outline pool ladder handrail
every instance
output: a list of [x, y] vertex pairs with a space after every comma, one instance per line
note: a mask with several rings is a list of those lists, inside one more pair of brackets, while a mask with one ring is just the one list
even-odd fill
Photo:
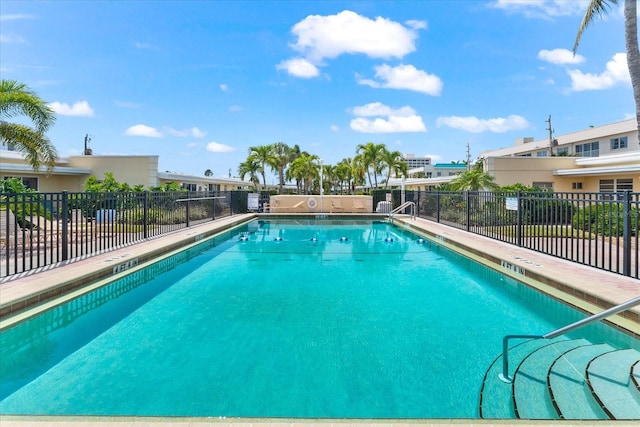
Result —
[[393, 215], [401, 211], [404, 211], [407, 207], [411, 207], [411, 219], [415, 219], [415, 203], [412, 201], [407, 201], [402, 204], [391, 211], [389, 213], [389, 222], [392, 222], [393, 218]]
[[509, 344], [509, 340], [514, 339], [552, 339], [566, 333], [616, 314], [640, 304], [640, 296], [639, 296], [620, 304], [563, 327], [555, 330], [543, 335], [507, 335], [503, 337], [503, 368], [502, 372], [499, 376], [501, 380], [507, 383], [513, 383], [513, 378], [509, 376], [509, 363], [508, 358]]

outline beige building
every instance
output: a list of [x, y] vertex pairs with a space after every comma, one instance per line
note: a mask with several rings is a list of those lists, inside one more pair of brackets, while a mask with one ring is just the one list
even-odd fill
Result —
[[485, 152], [479, 156], [484, 163], [484, 170], [495, 177], [496, 183], [502, 186], [517, 183], [525, 185], [552, 189], [559, 192], [616, 192], [628, 190], [640, 193], [640, 147], [636, 119], [630, 119], [619, 122], [562, 135], [555, 138], [535, 141], [531, 138], [520, 139], [511, 147]]
[[4, 179], [12, 177], [21, 178], [26, 185], [41, 192], [59, 192], [64, 190], [72, 192], [80, 192], [84, 190], [84, 183], [91, 176], [95, 176], [98, 180], [103, 179], [106, 173], [112, 173], [117, 181], [132, 186], [141, 185], [146, 189], [159, 186], [163, 184], [173, 182], [190, 191], [226, 191], [242, 189], [248, 190], [252, 188], [251, 183], [235, 178], [206, 177], [158, 171], [158, 156], [150, 155], [128, 156], [90, 155], [74, 156], [59, 158], [52, 172], [48, 173], [44, 168], [36, 171], [26, 162], [23, 155], [19, 152], [7, 150], [0, 150], [0, 178]]

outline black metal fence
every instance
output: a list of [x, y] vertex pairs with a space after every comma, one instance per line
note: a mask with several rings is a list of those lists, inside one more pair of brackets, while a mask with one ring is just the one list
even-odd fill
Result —
[[10, 276], [76, 258], [84, 257], [138, 242], [200, 223], [246, 211], [246, 195], [243, 209], [240, 197], [232, 197], [234, 192], [146, 192], [90, 193], [42, 193], [0, 194], [0, 277]]
[[640, 193], [623, 192], [617, 193], [493, 192], [427, 192], [407, 191], [404, 198], [416, 202], [417, 216], [529, 249], [623, 275], [639, 279]]

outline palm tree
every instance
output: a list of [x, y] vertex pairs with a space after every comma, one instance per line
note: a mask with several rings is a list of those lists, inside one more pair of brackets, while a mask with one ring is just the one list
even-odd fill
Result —
[[238, 173], [241, 179], [244, 179], [245, 175], [249, 175], [249, 181], [253, 184], [256, 191], [258, 191], [259, 178], [258, 175], [261, 167], [257, 159], [253, 158], [250, 155], [245, 161], [241, 163], [238, 169]]
[[496, 190], [500, 187], [494, 182], [494, 177], [483, 170], [483, 164], [479, 160], [473, 167], [473, 168], [463, 173], [450, 182], [450, 188], [454, 191], [469, 191], [492, 190]]
[[319, 166], [317, 162], [320, 158], [316, 155], [312, 155], [304, 152], [291, 163], [289, 170], [292, 177], [302, 182], [303, 190], [302, 188], [304, 194], [309, 194], [315, 180], [319, 178]]
[[[362, 164], [365, 168], [369, 183], [374, 188], [378, 187], [377, 176], [381, 169], [381, 154], [386, 148], [384, 144], [374, 144], [372, 141], [365, 144], [359, 144], [356, 148], [357, 156]], [[373, 171], [373, 181], [371, 175], [371, 171]]]
[[[640, 134], [640, 54], [638, 42], [637, 15], [636, 0], [624, 0], [625, 4], [624, 8], [625, 24], [625, 40], [628, 66], [632, 84], [636, 109], [636, 118]], [[589, 26], [596, 16], [600, 16], [607, 13], [607, 8], [613, 5], [617, 5], [622, 0], [591, 0], [584, 16], [581, 22], [576, 38], [573, 49], [575, 55], [582, 35], [584, 31]]]
[[[57, 153], [54, 147], [45, 135], [46, 131], [55, 123], [56, 117], [52, 109], [30, 89], [26, 86], [15, 81], [4, 80], [0, 82], [0, 140], [2, 144], [11, 147], [24, 154], [27, 161], [36, 171], [42, 164], [46, 165], [48, 171], [52, 170], [57, 159]], [[26, 125], [8, 122], [7, 119], [22, 115], [27, 116], [34, 124], [33, 128]]]
[[408, 164], [404, 161], [404, 157], [401, 152], [397, 151], [389, 151], [385, 148], [381, 154], [381, 163], [387, 171], [386, 177], [385, 188], [389, 187], [388, 186], [388, 182], [392, 172], [394, 172], [396, 176], [406, 176], [408, 171]]
[[207, 169], [204, 173], [205, 176], [208, 177], [212, 176], [213, 174], [212, 170], [211, 169]]
[[283, 190], [285, 181], [285, 170], [291, 161], [292, 159], [292, 149], [288, 145], [283, 142], [277, 142], [273, 144], [272, 143], [271, 147], [274, 163], [275, 168], [273, 169], [277, 170], [279, 178], [279, 194], [283, 194]]
[[257, 146], [249, 148], [249, 157], [257, 161], [260, 166], [259, 172], [262, 177], [265, 191], [267, 187], [266, 180], [266, 172], [265, 167], [270, 165], [273, 169], [273, 166], [276, 162], [275, 158], [273, 155], [271, 146]]

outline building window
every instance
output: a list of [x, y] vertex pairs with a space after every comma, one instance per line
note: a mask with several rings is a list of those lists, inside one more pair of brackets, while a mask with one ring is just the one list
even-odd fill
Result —
[[548, 153], [545, 149], [545, 151], [540, 151], [536, 152], [536, 157], [548, 157]]
[[182, 183], [182, 188], [188, 191], [197, 191], [197, 185], [195, 184]]
[[575, 150], [576, 155], [580, 157], [599, 157], [599, 142], [593, 142], [589, 143], [581, 144], [576, 145]]
[[533, 182], [532, 186], [542, 189], [547, 189], [552, 190], [553, 188], [553, 182]]
[[527, 153], [523, 154], [520, 154], [517, 156], [522, 157], [532, 157], [531, 153]]
[[38, 178], [34, 177], [22, 177], [8, 176], [4, 176], [3, 180], [4, 178], [5, 180], [9, 179], [14, 178], [20, 179], [22, 183], [27, 189], [38, 190]]
[[628, 147], [628, 144], [627, 137], [621, 137], [619, 138], [614, 138], [610, 140], [611, 146], [611, 150], [623, 149]]
[[604, 200], [611, 200], [622, 199], [622, 197], [619, 193], [626, 191], [633, 191], [633, 178], [624, 178], [620, 179], [604, 179], [599, 181], [599, 189], [601, 193], [612, 193], [600, 195], [600, 198]]
[[583, 183], [581, 182], [573, 182], [572, 185], [572, 189], [576, 190], [580, 190], [583, 189]]
[[432, 178], [432, 172], [427, 172], [426, 174], [426, 178]]
[[569, 154], [569, 148], [567, 147], [561, 147], [556, 150], [556, 155], [559, 156], [568, 156]]

